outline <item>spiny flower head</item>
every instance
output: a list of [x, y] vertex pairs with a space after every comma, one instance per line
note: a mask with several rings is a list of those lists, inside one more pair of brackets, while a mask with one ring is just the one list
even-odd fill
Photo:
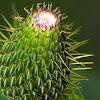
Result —
[[[83, 77], [73, 72], [73, 70], [78, 70], [88, 69], [86, 68], [81, 68], [80, 66], [77, 68], [71, 68], [70, 64], [71, 65], [73, 64], [75, 65], [80, 64], [81, 66], [85, 66], [83, 62], [78, 62], [77, 59], [90, 56], [92, 55], [86, 55], [76, 52], [75, 49], [80, 46], [87, 42], [87, 41], [78, 42], [70, 38], [70, 37], [75, 34], [80, 30], [78, 29], [77, 29], [73, 32], [69, 32], [72, 25], [73, 24], [69, 24], [63, 25], [62, 20], [64, 17], [61, 18], [60, 10], [57, 8], [52, 11], [52, 4], [48, 4], [48, 5], [47, 9], [45, 3], [43, 3], [43, 7], [41, 9], [40, 4], [37, 4], [36, 11], [33, 11], [33, 7], [32, 7], [29, 12], [25, 7], [24, 9], [27, 13], [28, 15], [26, 19], [23, 19], [25, 18], [18, 16], [14, 18], [19, 22], [19, 24], [18, 28], [13, 28], [6, 19], [2, 14], [2, 16], [7, 23], [10, 27], [10, 28], [4, 29], [2, 30], [6, 30], [12, 32], [9, 38], [9, 39], [0, 32], [0, 34], [7, 40], [0, 40], [5, 43], [2, 47], [2, 54], [0, 54], [0, 87], [3, 94], [7, 96], [10, 100], [57, 100], [58, 96], [60, 96], [65, 100], [64, 94], [66, 95], [65, 93], [63, 94], [64, 90], [68, 88], [69, 90], [72, 86], [72, 89], [77, 89], [79, 88], [75, 83], [80, 80], [83, 80], [79, 78], [77, 80], [76, 77]], [[74, 76], [76, 78], [73, 78], [69, 76]], [[1, 26], [5, 28], [7, 27]]]
[[[31, 11], [29, 11], [25, 9], [27, 11], [28, 15], [31, 15], [32, 17], [31, 19], [29, 16], [30, 22], [31, 20], [31, 24], [30, 27], [32, 25], [38, 29], [42, 30], [43, 31], [48, 30], [49, 31], [53, 29], [54, 27], [55, 29], [57, 25], [59, 25], [61, 19], [59, 18], [61, 17], [60, 10], [57, 9], [59, 8], [57, 8], [52, 11], [51, 12], [52, 6], [52, 4], [48, 4], [48, 5], [47, 9], [45, 3], [43, 3], [43, 8], [40, 7], [40, 4], [37, 4], [36, 11], [37, 12], [33, 12], [33, 7], [29, 10]], [[21, 20], [20, 22], [22, 22]]]
[[[35, 26], [36, 24], [37, 28], [43, 30], [43, 31], [48, 30], [53, 30], [51, 29], [56, 27], [56, 26], [59, 22], [60, 21], [59, 18], [60, 14], [58, 13], [60, 13], [60, 11], [56, 12], [57, 9], [56, 9], [52, 11], [51, 12], [52, 7], [52, 3], [50, 6], [49, 4], [47, 10], [44, 2], [42, 10], [38, 5], [36, 12], [37, 11], [35, 15], [34, 16], [34, 21], [33, 19]], [[57, 16], [58, 14], [59, 14], [59, 16]]]

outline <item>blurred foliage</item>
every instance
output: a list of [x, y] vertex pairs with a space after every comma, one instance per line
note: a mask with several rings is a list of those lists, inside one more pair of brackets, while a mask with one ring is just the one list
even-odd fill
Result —
[[6, 97], [2, 95], [1, 90], [0, 92], [0, 100], [8, 100]]
[[75, 91], [73, 91], [72, 96], [71, 94], [68, 98], [68, 100], [86, 100], [82, 98], [75, 94]]

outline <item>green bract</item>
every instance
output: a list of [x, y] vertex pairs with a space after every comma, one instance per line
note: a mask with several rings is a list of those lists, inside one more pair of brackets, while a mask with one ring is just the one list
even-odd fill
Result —
[[[78, 67], [80, 68], [73, 69], [69, 68], [69, 65], [74, 64], [80, 64], [81, 66], [85, 66], [83, 62], [78, 62], [77, 59], [89, 56], [92, 56], [89, 54], [82, 54], [75, 51], [74, 49], [87, 42], [86, 40], [81, 42], [74, 41], [74, 40], [70, 38], [70, 37], [78, 32], [78, 29], [73, 32], [68, 32], [71, 28], [69, 27], [73, 24], [62, 25], [62, 21], [64, 18], [60, 13], [60, 11], [57, 11], [57, 8], [51, 12], [52, 4], [48, 5], [47, 9], [44, 2], [43, 4], [43, 8], [40, 8], [38, 3], [37, 5], [36, 12], [35, 10], [34, 12], [32, 7], [29, 11], [25, 9], [28, 15], [26, 19], [23, 18], [18, 16], [14, 18], [19, 22], [19, 24], [18, 28], [13, 28], [7, 21], [3, 15], [2, 15], [5, 20], [10, 27], [10, 28], [4, 30], [9, 31], [12, 33], [9, 38], [5, 37], [0, 31], [0, 34], [6, 39], [0, 42], [4, 42], [0, 56], [0, 87], [2, 91], [3, 94], [7, 96], [10, 100], [31, 100], [29, 99], [38, 100], [54, 100], [59, 96], [61, 96], [64, 100], [64, 96], [63, 92], [65, 88], [78, 88], [78, 86], [74, 84], [78, 80], [73, 81], [69, 80], [69, 74], [73, 75], [74, 77], [78, 77], [85, 78], [75, 73], [73, 70], [83, 69], [87, 69], [86, 67], [84, 68]], [[69, 83], [70, 85], [67, 84]]]

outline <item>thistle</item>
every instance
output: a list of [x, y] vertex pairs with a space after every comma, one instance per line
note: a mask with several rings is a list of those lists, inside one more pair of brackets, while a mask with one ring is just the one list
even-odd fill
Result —
[[[1, 31], [0, 34], [3, 36], [4, 40], [0, 39], [1, 42], [4, 43], [1, 49], [0, 60], [0, 87], [2, 91], [3, 94], [7, 96], [9, 100], [54, 100], [61, 96], [63, 100], [65, 100], [65, 96], [63, 95], [71, 95], [69, 94], [64, 92], [65, 89], [76, 89], [80, 88], [76, 83], [87, 78], [81, 76], [74, 72], [74, 70], [79, 70], [90, 69], [92, 68], [87, 68], [85, 64], [91, 64], [91, 62], [78, 62], [78, 59], [85, 57], [92, 56], [92, 54], [79, 53], [75, 51], [76, 48], [86, 43], [88, 41], [87, 40], [80, 42], [78, 42], [70, 38], [72, 35], [76, 34], [79, 30], [79, 28], [72, 32], [71, 31], [72, 23], [70, 24], [63, 24], [63, 20], [65, 17], [61, 14], [59, 9], [57, 8], [53, 10], [52, 9], [52, 4], [48, 4], [48, 8], [43, 2], [43, 7], [41, 8], [39, 3], [38, 3], [36, 8], [36, 12], [32, 7], [29, 12], [25, 7], [24, 9], [27, 13], [27, 17], [25, 20], [23, 17], [17, 16], [13, 17], [19, 22], [19, 24], [18, 28], [13, 28], [12, 26], [2, 14], [2, 16], [9, 26], [9, 28], [6, 27], [1, 25], [4, 29], [1, 29], [7, 31], [11, 34], [9, 38], [9, 40]], [[77, 68], [72, 68], [72, 65], [77, 65]]]

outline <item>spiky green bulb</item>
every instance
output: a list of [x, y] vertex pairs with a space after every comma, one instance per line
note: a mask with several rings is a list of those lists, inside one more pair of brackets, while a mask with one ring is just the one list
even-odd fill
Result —
[[[37, 7], [36, 11], [33, 11], [33, 8], [29, 9], [31, 10], [29, 11], [25, 9], [28, 14], [27, 18], [25, 19], [21, 17], [18, 16], [14, 18], [19, 22], [19, 25], [17, 29], [12, 28], [7, 31], [13, 31], [9, 39], [6, 40], [2, 48], [3, 54], [0, 54], [0, 87], [2, 91], [3, 94], [7, 96], [10, 100], [31, 100], [29, 99], [38, 100], [53, 100], [57, 99], [58, 96], [61, 96], [64, 100], [63, 93], [64, 90], [68, 83], [74, 86], [75, 86], [76, 89], [78, 87], [73, 83], [75, 82], [70, 82], [68, 77], [69, 73], [69, 72], [77, 76], [75, 73], [70, 70], [69, 65], [69, 59], [78, 63], [73, 57], [73, 56], [69, 54], [67, 46], [68, 47], [69, 47], [69, 50], [74, 50], [78, 42], [74, 42], [75, 46], [71, 46], [70, 44], [70, 48], [68, 45], [66, 40], [66, 33], [64, 27], [63, 25], [62, 27], [62, 22], [63, 16], [61, 19], [61, 16], [60, 11], [57, 11], [57, 7], [55, 10], [51, 11], [52, 5], [48, 5], [47, 9], [44, 2], [43, 4], [43, 8], [40, 8], [38, 4], [37, 3]], [[70, 36], [74, 34], [75, 33], [73, 33], [68, 36], [70, 40]], [[70, 29], [70, 25], [65, 29]], [[83, 43], [84, 45], [84, 42], [80, 43], [82, 44]]]
[[[62, 34], [59, 32], [61, 27], [60, 22], [60, 11], [56, 12], [57, 8], [55, 10], [51, 11], [51, 6], [53, 5], [48, 5], [48, 6], [47, 10], [44, 5], [42, 9], [38, 6], [37, 5], [37, 9], [34, 13], [32, 7], [28, 13], [28, 17], [25, 19], [20, 20], [18, 17], [16, 19], [20, 22], [19, 26], [19, 30], [14, 32], [9, 38], [10, 42], [4, 44], [2, 48], [2, 49], [5, 53], [4, 55], [0, 55], [0, 60], [2, 65], [0, 66], [0, 70], [1, 80], [0, 85], [2, 88], [3, 93], [9, 97], [10, 100], [10, 98], [16, 100], [14, 99], [21, 100], [19, 99], [28, 100], [30, 99], [29, 89], [33, 95], [34, 100], [36, 99], [43, 100], [52, 99], [56, 99], [58, 95], [58, 91], [62, 93], [64, 89], [63, 83], [67, 83], [66, 81], [62, 80], [62, 75], [58, 72], [60, 68], [60, 70], [64, 76], [68, 79], [67, 71], [62, 67], [64, 67], [60, 58], [58, 55], [60, 54], [61, 57], [65, 57], [61, 41], [62, 41]], [[3, 78], [7, 78], [4, 81]]]

